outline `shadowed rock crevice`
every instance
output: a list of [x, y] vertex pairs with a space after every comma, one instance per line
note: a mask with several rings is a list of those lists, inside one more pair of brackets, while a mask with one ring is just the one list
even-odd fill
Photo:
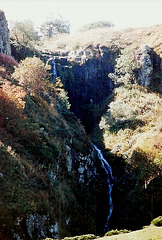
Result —
[[[88, 132], [91, 132], [92, 128], [99, 122], [101, 116], [107, 108], [107, 104], [112, 93], [114, 87], [114, 83], [107, 75], [114, 72], [115, 60], [119, 53], [120, 52], [118, 48], [114, 46], [111, 49], [105, 46], [99, 45], [95, 47], [89, 46], [83, 51], [63, 52], [56, 52], [52, 53], [54, 59], [56, 64], [57, 76], [60, 77], [65, 89], [68, 93], [69, 100], [71, 105], [71, 110], [82, 122]], [[44, 57], [47, 59], [47, 55], [45, 53]]]

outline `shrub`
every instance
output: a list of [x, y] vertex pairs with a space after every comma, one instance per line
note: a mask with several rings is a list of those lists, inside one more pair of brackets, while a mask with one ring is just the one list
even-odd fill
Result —
[[49, 66], [45, 66], [43, 62], [39, 58], [35, 57], [31, 58], [32, 57], [27, 57], [26, 59], [21, 61], [19, 67], [17, 67], [16, 66], [15, 71], [12, 76], [18, 81], [19, 81], [19, 84], [24, 87], [27, 92], [32, 93], [39, 93], [43, 91], [44, 89], [45, 81], [48, 77], [48, 75], [47, 71], [49, 68]]
[[57, 78], [56, 81], [56, 86], [55, 84], [57, 96], [58, 97], [58, 101], [63, 108], [66, 109], [70, 109], [70, 105], [71, 106], [68, 100], [69, 98], [66, 91], [65, 92], [63, 84], [60, 78]]
[[[2, 90], [4, 89], [0, 89], [0, 108], [1, 124], [2, 128], [5, 124], [10, 129], [14, 128], [14, 126], [17, 126], [19, 122], [18, 120], [20, 120], [21, 121], [23, 117], [22, 113], [23, 111], [24, 102], [20, 100], [19, 102], [14, 102], [13, 99], [10, 98], [10, 95], [6, 94], [8, 93]], [[7, 89], [11, 90], [12, 93], [12, 89], [10, 88]]]
[[87, 235], [83, 235], [71, 237], [65, 237], [64, 240], [82, 240], [95, 239], [98, 237], [92, 234], [85, 234]]
[[152, 224], [156, 226], [162, 226], [162, 216], [160, 216], [152, 220]]
[[107, 232], [105, 235], [106, 236], [110, 236], [119, 234], [119, 232], [116, 228], [116, 230], [112, 230]]
[[106, 236], [118, 235], [119, 234], [128, 233], [132, 231], [130, 231], [125, 229], [123, 230], [119, 230], [115, 229], [117, 230], [112, 230], [107, 232], [105, 235]]
[[121, 51], [121, 54], [118, 59], [117, 57], [115, 69], [115, 75], [114, 73], [110, 73], [109, 76], [113, 80], [115, 84], [119, 85], [121, 84], [126, 86], [124, 87], [128, 87], [130, 84], [135, 83], [137, 82], [136, 75], [138, 68], [139, 68], [136, 60], [134, 54], [130, 48], [125, 48], [125, 49]]
[[14, 57], [6, 55], [7, 54], [0, 53], [0, 65], [5, 65], [3, 66], [7, 67], [11, 65], [17, 66], [18, 68], [18, 63], [14, 58]]
[[108, 21], [96, 21], [98, 22], [94, 22], [89, 24], [83, 25], [83, 26], [80, 30], [81, 32], [91, 30], [89, 29], [103, 28], [107, 28], [115, 26], [114, 25], [112, 22]]
[[[23, 89], [22, 87], [18, 86], [16, 86], [7, 81], [5, 81], [5, 83], [1, 86], [1, 90], [2, 90], [5, 95], [6, 93], [7, 98], [17, 106], [17, 108], [22, 109], [24, 109], [25, 105], [25, 103], [24, 99], [26, 95], [26, 93]], [[0, 95], [1, 97], [1, 92]]]
[[17, 40], [19, 42], [24, 42], [22, 43], [27, 44], [29, 42], [33, 41], [37, 41], [39, 40], [39, 36], [37, 31], [34, 29], [34, 25], [32, 21], [30, 20], [26, 20], [22, 21], [18, 21], [14, 22], [14, 23], [11, 29], [11, 36], [12, 38]]

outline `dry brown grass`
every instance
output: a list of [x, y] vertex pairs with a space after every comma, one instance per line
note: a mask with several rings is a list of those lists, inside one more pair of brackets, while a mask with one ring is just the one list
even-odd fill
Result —
[[78, 48], [84, 49], [88, 46], [91, 45], [95, 46], [99, 44], [104, 45], [108, 47], [115, 45], [121, 48], [125, 48], [126, 46], [130, 46], [134, 49], [139, 48], [141, 45], [146, 44], [153, 48], [156, 53], [162, 57], [162, 25], [156, 25], [156, 26], [137, 28], [130, 28], [122, 30], [115, 30], [114, 28], [100, 29], [94, 29], [84, 32], [79, 32], [75, 34], [66, 34], [60, 35], [51, 39], [47, 39], [42, 42], [42, 49], [45, 48], [49, 51], [54, 51], [58, 49], [74, 50]]

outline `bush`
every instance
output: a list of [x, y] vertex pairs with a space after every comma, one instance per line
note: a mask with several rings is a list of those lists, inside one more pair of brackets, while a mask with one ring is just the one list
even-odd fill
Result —
[[96, 22], [84, 25], [83, 26], [80, 30], [81, 32], [91, 30], [89, 29], [103, 28], [107, 28], [115, 26], [114, 25], [112, 22], [108, 21], [98, 21]]
[[39, 36], [37, 31], [34, 29], [34, 25], [32, 21], [30, 20], [25, 20], [23, 21], [18, 21], [14, 22], [12, 27], [11, 30], [11, 37], [17, 41], [26, 44], [29, 42], [35, 41], [34, 42], [39, 40]]
[[128, 233], [132, 231], [130, 231], [125, 229], [123, 230], [119, 230], [115, 229], [117, 230], [112, 230], [107, 232], [105, 235], [106, 236], [118, 235], [119, 234]]
[[68, 99], [69, 99], [69, 98], [66, 91], [65, 92], [63, 84], [60, 78], [57, 78], [56, 80], [56, 84], [55, 84], [57, 96], [58, 97], [58, 101], [63, 108], [66, 109], [70, 109], [70, 105], [71, 106]]
[[158, 217], [154, 219], [153, 219], [151, 223], [156, 226], [162, 226], [162, 216], [160, 216]]
[[116, 228], [116, 230], [112, 230], [107, 232], [105, 235], [106, 236], [110, 236], [119, 234], [119, 232]]
[[44, 240], [54, 240], [51, 238], [47, 238]]
[[45, 66], [43, 62], [39, 58], [35, 57], [31, 58], [29, 57], [24, 60], [21, 61], [19, 67], [15, 68], [15, 71], [12, 76], [18, 81], [20, 85], [24, 87], [27, 92], [32, 93], [39, 93], [43, 91], [44, 89], [45, 81], [48, 77], [47, 71], [49, 67], [50, 66]]
[[18, 62], [12, 57], [2, 53], [0, 53], [0, 65], [5, 65], [3, 66], [7, 67], [11, 65], [17, 66], [18, 68]]
[[98, 238], [94, 235], [92, 234], [89, 234], [85, 235], [71, 237], [65, 237], [64, 240], [83, 240], [94, 239]]

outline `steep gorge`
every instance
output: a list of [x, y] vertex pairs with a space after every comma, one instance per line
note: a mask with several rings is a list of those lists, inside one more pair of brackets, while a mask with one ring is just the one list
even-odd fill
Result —
[[[125, 45], [132, 45], [132, 52], [139, 47], [137, 38], [137, 47], [133, 46], [134, 38], [122, 42], [121, 47], [118, 40], [123, 37], [119, 35], [116, 42], [110, 39], [111, 45], [105, 43], [89, 44], [80, 50], [71, 51], [61, 50], [39, 53], [40, 58], [45, 62], [52, 57], [56, 65], [57, 75], [62, 84], [57, 90], [54, 86], [58, 82], [54, 75], [43, 94], [27, 95], [22, 100], [25, 107], [22, 116], [13, 103], [17, 101], [8, 94], [13, 91], [12, 85], [18, 92], [20, 86], [9, 76], [3, 78], [0, 98], [3, 100], [2, 95], [8, 86], [7, 99], [7, 111], [1, 101], [1, 132], [0, 139], [1, 163], [0, 168], [1, 175], [2, 209], [3, 213], [0, 219], [0, 223], [2, 227], [2, 237], [5, 233], [16, 238], [39, 239], [46, 236], [55, 238], [91, 232], [101, 234], [107, 219], [110, 204], [107, 192], [111, 190], [107, 187], [106, 175], [90, 139], [77, 118], [81, 119], [88, 133], [92, 133], [92, 140], [104, 150], [104, 155], [113, 169], [114, 183], [112, 194], [114, 209], [109, 222], [109, 228], [125, 228], [136, 229], [150, 221], [150, 217], [157, 215], [160, 204], [159, 195], [159, 182], [158, 178], [153, 179], [147, 189], [139, 186], [136, 171], [122, 156], [112, 152], [108, 147], [105, 151], [104, 130], [97, 128], [102, 116], [107, 111], [108, 105], [113, 99], [114, 82], [107, 74], [114, 73], [116, 61]], [[158, 51], [159, 47], [157, 43], [153, 48], [155, 52], [151, 51], [152, 56], [143, 50], [143, 70], [141, 80], [143, 86], [149, 86], [145, 83], [146, 77], [148, 82], [153, 79], [151, 74], [155, 71], [154, 79], [159, 85], [159, 74], [161, 70], [161, 59]], [[65, 107], [65, 90], [67, 91], [72, 110], [74, 114]], [[15, 109], [15, 114], [9, 114], [11, 108]], [[152, 206], [151, 212], [152, 216], [150, 216], [149, 206]], [[149, 39], [148, 32], [145, 37]], [[160, 89], [158, 84], [156, 91]], [[149, 62], [151, 58], [151, 69]], [[9, 186], [8, 191], [5, 186]]]
[[112, 81], [108, 76], [108, 74], [114, 71], [114, 65], [115, 59], [119, 53], [119, 49], [114, 47], [116, 49], [110, 49], [105, 46], [99, 46], [95, 47], [89, 46], [83, 51], [75, 51], [69, 52], [66, 57], [64, 53], [60, 53], [64, 56], [60, 56], [59, 51], [51, 54], [56, 63], [57, 73], [61, 79], [65, 89], [68, 92], [69, 100], [71, 104], [71, 109], [79, 119], [81, 119], [83, 124], [88, 132], [91, 132], [92, 128], [96, 125], [104, 111], [109, 97], [112, 93], [114, 85]]
[[[108, 188], [98, 155], [93, 146], [83, 127], [73, 113], [69, 111], [61, 94], [65, 95], [64, 87], [58, 87], [46, 79], [44, 74], [46, 69], [43, 63], [36, 57], [30, 58], [26, 58], [24, 63], [19, 63], [13, 62], [8, 51], [8, 57], [3, 53], [1, 56], [0, 71], [1, 77], [0, 100], [0, 199], [1, 197], [0, 236], [1, 239], [40, 239], [48, 236], [55, 238], [85, 233], [89, 232], [98, 233], [102, 232], [107, 216], [109, 209], [107, 192]], [[19, 78], [23, 79], [25, 72], [27, 81], [44, 77], [42, 82], [40, 88], [30, 83], [27, 88], [19, 80]], [[17, 78], [12, 76], [13, 70], [13, 63], [17, 70]], [[2, 33], [2, 39], [5, 31], [8, 32], [6, 27]]]
[[[112, 45], [102, 43], [87, 46], [74, 51], [60, 50], [50, 53], [50, 55], [55, 60], [58, 75], [61, 79], [68, 94], [71, 105], [71, 109], [84, 125], [88, 133], [91, 133], [91, 138], [103, 149], [108, 161], [112, 166], [115, 179], [114, 187], [112, 192], [113, 197], [114, 209], [110, 222], [110, 227], [136, 229], [149, 222], [153, 217], [158, 216], [160, 207], [161, 175], [160, 176], [161, 168], [159, 164], [154, 163], [154, 156], [149, 159], [147, 151], [143, 153], [139, 153], [135, 151], [136, 141], [133, 146], [129, 148], [129, 139], [124, 142], [123, 139], [132, 128], [134, 132], [139, 131], [138, 137], [133, 137], [140, 140], [140, 128], [143, 132], [142, 125], [146, 126], [144, 132], [150, 132], [153, 136], [157, 134], [158, 147], [157, 148], [157, 158], [160, 162], [161, 143], [160, 145], [161, 132], [152, 132], [151, 128], [147, 127], [147, 121], [142, 121], [135, 118], [129, 119], [129, 105], [124, 104], [126, 120], [117, 120], [113, 117], [109, 119], [107, 116], [100, 122], [101, 118], [105, 112], [109, 116], [110, 103], [116, 102], [113, 98], [113, 90], [120, 89], [120, 84], [115, 85], [109, 74], [110, 73], [127, 80], [132, 70], [133, 64], [137, 65], [133, 71], [132, 85], [127, 86], [130, 96], [128, 96], [128, 102], [132, 92], [137, 96], [133, 103], [138, 102], [138, 92], [143, 91], [146, 93], [145, 98], [151, 97], [153, 99], [146, 101], [146, 106], [152, 111], [143, 108], [143, 119], [146, 110], [151, 116], [155, 105], [161, 113], [160, 98], [161, 91], [162, 77], [161, 42], [159, 33], [156, 42], [151, 42], [148, 36], [150, 35], [147, 31], [145, 36], [145, 29], [141, 29], [141, 41], [134, 41], [137, 29], [129, 31], [132, 36], [132, 40], [124, 40], [122, 44], [114, 41]], [[106, 128], [110, 128], [112, 124], [112, 134], [110, 142], [115, 142], [115, 133], [119, 133], [118, 139], [114, 149], [105, 142], [109, 142], [109, 132]], [[127, 100], [120, 101], [114, 115], [122, 115], [124, 102], [127, 103]], [[128, 156], [119, 149], [127, 145], [129, 150], [134, 152]], [[117, 60], [121, 58], [121, 64], [118, 66], [120, 73], [117, 73], [115, 68]], [[102, 127], [98, 127], [98, 123], [102, 124], [102, 122], [107, 121], [108, 126]], [[130, 55], [122, 56], [123, 49], [129, 52]], [[120, 130], [126, 132], [125, 136], [120, 136]], [[131, 64], [128, 59], [133, 56]], [[152, 48], [144, 43], [149, 42]], [[150, 140], [155, 142], [150, 134]], [[147, 178], [142, 180], [144, 174]], [[125, 99], [124, 94], [120, 98]], [[134, 158], [137, 163], [133, 164]], [[159, 129], [158, 123], [151, 123], [157, 125]], [[143, 86], [139, 91], [138, 87]], [[159, 112], [156, 117], [159, 119]], [[133, 85], [133, 80], [137, 83]], [[151, 179], [151, 183], [147, 179]], [[143, 218], [139, 217], [143, 214]], [[113, 138], [113, 131], [114, 133], [114, 141]], [[149, 206], [152, 206], [149, 211]], [[126, 72], [128, 75], [124, 76]]]

